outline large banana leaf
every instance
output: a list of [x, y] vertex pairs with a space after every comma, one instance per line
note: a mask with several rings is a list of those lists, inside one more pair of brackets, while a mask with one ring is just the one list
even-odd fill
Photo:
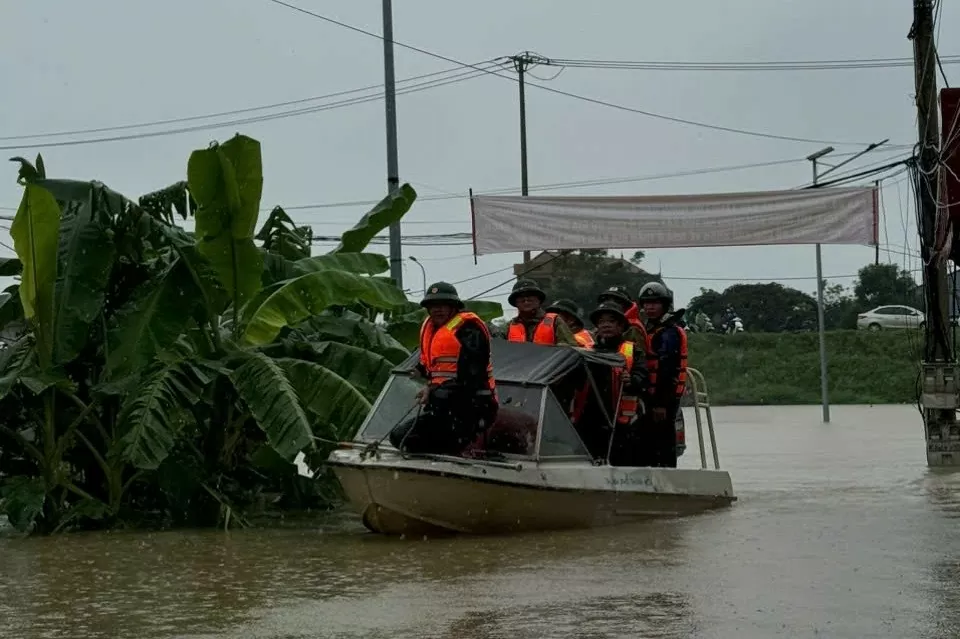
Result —
[[7, 347], [0, 350], [0, 399], [4, 398], [20, 380], [23, 373], [32, 363], [34, 352], [33, 348], [34, 342], [30, 336], [23, 336], [15, 342]]
[[173, 263], [155, 279], [141, 285], [128, 303], [117, 311], [113, 326], [108, 334], [108, 356], [107, 361], [108, 377], [112, 379], [133, 373], [150, 364], [158, 353], [174, 343], [183, 333], [196, 305], [200, 302], [188, 268], [178, 256]]
[[311, 256], [312, 232], [312, 226], [298, 226], [280, 206], [275, 206], [255, 237], [262, 242], [262, 248], [270, 253], [278, 255], [290, 260], [296, 260]]
[[22, 271], [22, 264], [18, 258], [4, 258], [0, 257], [0, 276], [7, 277], [20, 275]]
[[389, 262], [386, 256], [375, 253], [361, 253], [336, 253], [300, 259], [295, 262], [296, 268], [302, 273], [314, 272], [324, 270], [339, 270], [357, 274], [372, 275], [379, 275], [389, 270]]
[[317, 315], [333, 305], [344, 306], [361, 301], [374, 308], [388, 309], [406, 302], [405, 296], [396, 286], [374, 278], [365, 277], [342, 271], [333, 270], [310, 273], [283, 284], [252, 313], [243, 336], [247, 344], [260, 345], [272, 342], [284, 327], [297, 324], [313, 315]]
[[175, 215], [179, 215], [183, 220], [187, 220], [196, 208], [196, 203], [193, 199], [188, 189], [187, 182], [181, 181], [159, 190], [144, 195], [139, 198], [139, 204], [142, 209], [155, 218], [171, 225], [175, 223]]
[[115, 246], [106, 226], [113, 215], [118, 215], [125, 209], [125, 198], [97, 183], [68, 180], [39, 180], [37, 185], [47, 189], [62, 206], [58, 253], [58, 265], [56, 285], [53, 358], [54, 365], [66, 363], [74, 359], [86, 343], [90, 325], [100, 314], [115, 256]]
[[411, 207], [417, 196], [416, 191], [408, 184], [403, 184], [398, 190], [388, 195], [372, 209], [352, 228], [341, 235], [341, 243], [332, 253], [355, 253], [363, 251], [369, 244], [373, 237], [393, 223], [399, 221]]
[[319, 426], [331, 436], [341, 439], [353, 437], [370, 411], [371, 404], [358, 389], [336, 372], [319, 364], [300, 360], [284, 358], [276, 361], [283, 369], [304, 406], [310, 411]]
[[369, 351], [378, 353], [394, 364], [398, 364], [406, 360], [410, 354], [408, 349], [386, 332], [383, 328], [356, 314], [347, 312], [342, 315], [325, 314], [314, 316], [296, 327], [308, 339], [315, 342], [328, 341], [351, 344], [363, 347]]
[[188, 269], [191, 278], [204, 303], [204, 308], [210, 316], [221, 314], [230, 302], [225, 290], [220, 283], [218, 274], [207, 260], [201, 255], [193, 238], [180, 228], [164, 224], [159, 224], [158, 229], [162, 242], [173, 249], [179, 256], [184, 266]]
[[256, 352], [243, 354], [243, 363], [230, 374], [231, 381], [256, 422], [266, 435], [269, 443], [280, 456], [289, 461], [294, 459], [298, 452], [313, 445], [313, 433], [297, 393], [278, 363], [265, 355]]
[[254, 295], [260, 287], [263, 259], [253, 240], [263, 184], [260, 143], [250, 138], [238, 135], [225, 143], [191, 153], [188, 165], [188, 182], [190, 190], [199, 207], [196, 213], [196, 234], [199, 238], [198, 249], [214, 267], [222, 284], [230, 296], [234, 309], [239, 310], [245, 301]]
[[23, 265], [23, 274], [19, 291], [26, 318], [34, 328], [39, 356], [40, 365], [44, 368], [50, 367], [53, 355], [55, 310], [54, 306], [57, 272], [57, 248], [60, 223], [60, 209], [53, 195], [42, 187], [27, 182], [20, 205], [10, 230], [16, 252]]
[[18, 476], [6, 480], [0, 487], [0, 513], [6, 514], [11, 525], [20, 532], [29, 532], [37, 518], [41, 515], [47, 494], [43, 479], [39, 477], [28, 477]]
[[199, 207], [196, 213], [196, 233], [201, 238], [218, 236], [225, 231], [237, 239], [254, 237], [263, 186], [261, 148], [258, 141], [243, 135], [236, 135], [225, 143], [194, 151], [188, 161], [188, 186]]
[[178, 363], [171, 365], [158, 365], [146, 374], [140, 386], [128, 396], [119, 414], [120, 437], [111, 453], [141, 469], [148, 470], [156, 469], [170, 453], [176, 441], [177, 436], [189, 420], [188, 407], [199, 400], [193, 389], [194, 382], [187, 373], [190, 369], [187, 365]]
[[305, 343], [310, 352], [300, 354], [301, 357], [335, 372], [347, 382], [362, 393], [371, 402], [379, 395], [396, 364], [382, 355], [358, 346], [336, 342]]
[[19, 294], [19, 285], [12, 285], [0, 294], [0, 333], [4, 328], [13, 323], [21, 323], [24, 317], [23, 309]]
[[256, 246], [252, 238], [236, 239], [226, 233], [212, 239], [201, 240], [197, 245], [199, 253], [209, 262], [226, 291], [232, 305], [240, 309], [246, 301], [256, 295], [262, 284], [261, 279], [263, 268], [263, 255]]

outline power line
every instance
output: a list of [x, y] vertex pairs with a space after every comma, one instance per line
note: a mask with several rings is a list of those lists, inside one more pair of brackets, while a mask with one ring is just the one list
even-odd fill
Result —
[[[540, 64], [565, 68], [614, 69], [657, 71], [783, 71], [830, 70], [913, 67], [914, 63], [913, 58], [875, 58], [836, 60], [778, 61], [743, 62], [725, 61], [712, 62], [702, 61], [643, 61], [546, 58]], [[941, 56], [942, 64], [960, 64], [960, 56]]]
[[[785, 159], [745, 164], [719, 166], [640, 176], [615, 177], [551, 183], [530, 186], [528, 191], [545, 191], [580, 188], [592, 186], [621, 184], [668, 179], [759, 168], [764, 168], [801, 162], [805, 162], [805, 158], [789, 158]], [[371, 206], [377, 204], [380, 200], [354, 200], [346, 201], [297, 205], [283, 207], [285, 211], [331, 208], [341, 208], [357, 206]], [[418, 202], [469, 198], [468, 192], [417, 197]], [[520, 187], [506, 187], [475, 192], [475, 195], [503, 195], [518, 192]], [[851, 152], [835, 154], [836, 158], [856, 154]], [[335, 222], [321, 222], [313, 224], [335, 224]], [[263, 211], [272, 210], [264, 207]]]
[[[243, 108], [198, 115], [180, 117], [128, 124], [53, 132], [4, 136], [0, 136], [0, 140], [4, 141], [92, 134], [150, 127], [169, 124], [173, 124], [238, 115], [319, 101], [357, 93], [361, 93], [383, 89], [383, 84], [362, 87], [316, 96]], [[437, 76], [451, 74], [462, 69], [459, 65], [451, 68], [398, 80], [398, 85]], [[481, 65], [501, 66], [493, 60], [477, 63]]]
[[[131, 140], [166, 136], [257, 123], [315, 113], [370, 102], [382, 100], [383, 94], [371, 94], [319, 105], [240, 119], [155, 131], [77, 140], [17, 144], [0, 146], [0, 150], [18, 150], [26, 148], [44, 148], [73, 146]], [[407, 86], [397, 90], [398, 95], [436, 88], [473, 79], [481, 76], [485, 73], [485, 68], [469, 65], [477, 70], [461, 72], [450, 77], [437, 79]]]
[[[603, 106], [648, 117], [692, 126], [738, 134], [786, 141], [849, 146], [868, 146], [868, 142], [844, 142], [779, 135], [706, 123], [652, 112], [549, 87], [541, 84], [527, 82], [526, 84], [552, 93]], [[267, 0], [273, 3], [329, 23], [381, 40], [383, 36], [308, 10], [282, 0]], [[479, 68], [474, 65], [418, 47], [394, 40], [395, 45], [432, 57], [471, 68]], [[517, 81], [512, 76], [484, 69], [484, 73], [506, 79], [512, 82]]]

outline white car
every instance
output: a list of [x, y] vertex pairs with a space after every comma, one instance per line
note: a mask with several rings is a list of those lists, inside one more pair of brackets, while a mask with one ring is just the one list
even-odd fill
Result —
[[889, 305], [878, 307], [858, 315], [857, 328], [875, 331], [882, 329], [913, 328], [922, 328], [924, 324], [924, 314], [919, 310], [911, 307], [899, 305]]

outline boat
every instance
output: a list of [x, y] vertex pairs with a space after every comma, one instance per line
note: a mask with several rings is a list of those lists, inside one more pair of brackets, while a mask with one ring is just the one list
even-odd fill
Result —
[[[619, 467], [608, 464], [610, 434], [597, 441], [596, 433], [609, 433], [616, 425], [612, 412], [613, 402], [604, 400], [595, 380], [624, 364], [622, 356], [563, 346], [558, 347], [493, 340], [492, 350], [500, 407], [496, 421], [483, 438], [484, 447], [463, 456], [412, 454], [393, 448], [387, 436], [396, 425], [417, 416], [415, 397], [423, 382], [412, 376], [419, 358], [419, 351], [395, 368], [353, 441], [342, 443], [328, 459], [351, 505], [360, 513], [364, 525], [373, 532], [405, 536], [434, 536], [442, 534], [487, 534], [597, 527], [650, 518], [686, 515], [729, 506], [736, 500], [729, 472], [721, 471], [705, 379], [692, 368], [688, 376], [700, 450], [700, 468]], [[590, 388], [588, 407], [576, 427], [571, 421], [569, 407], [574, 393]], [[708, 431], [714, 468], [708, 468], [703, 425]], [[601, 420], [585, 418], [590, 415], [602, 415]]]

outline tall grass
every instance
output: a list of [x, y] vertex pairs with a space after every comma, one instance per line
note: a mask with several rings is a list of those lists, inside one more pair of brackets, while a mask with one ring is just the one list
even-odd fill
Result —
[[[816, 332], [804, 333], [743, 333], [734, 335], [696, 334], [689, 336], [689, 363], [706, 375], [712, 405], [815, 404], [820, 402], [820, 371], [818, 337]], [[831, 331], [826, 334], [830, 402], [838, 404], [915, 403], [922, 341], [921, 332], [909, 330], [887, 330], [875, 333], [864, 331]]]

